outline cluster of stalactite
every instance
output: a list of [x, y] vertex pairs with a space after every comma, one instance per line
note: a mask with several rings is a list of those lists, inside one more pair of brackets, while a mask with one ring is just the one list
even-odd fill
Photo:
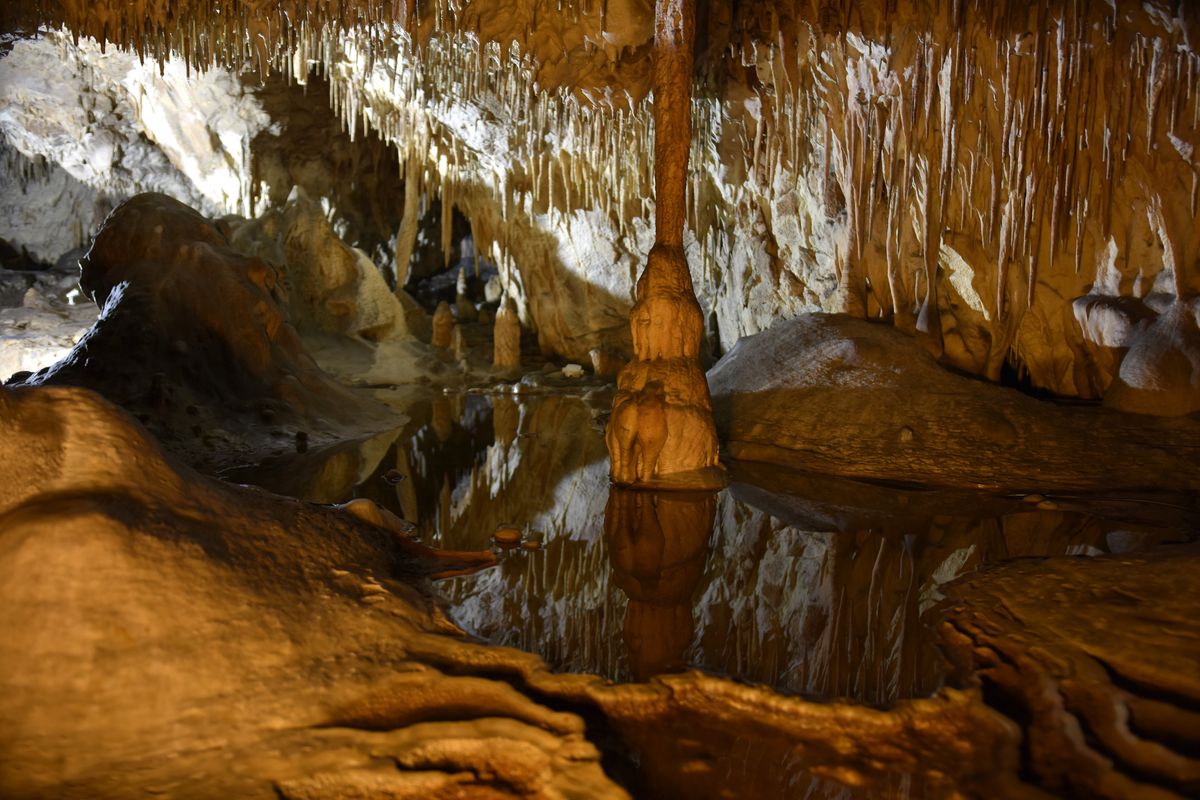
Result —
[[[635, 219], [649, 219], [653, 210], [652, 173], [653, 126], [648, 101], [623, 92], [600, 102], [580, 97], [565, 87], [543, 90], [536, 80], [537, 64], [514, 42], [506, 50], [497, 42], [480, 43], [472, 33], [457, 31], [416, 46], [407, 34], [397, 35], [392, 56], [382, 61], [367, 42], [351, 34], [325, 44], [339, 48], [321, 53], [331, 86], [331, 100], [352, 137], [359, 128], [374, 130], [398, 148], [409, 178], [418, 184], [408, 189], [427, 204], [439, 197], [444, 218], [442, 252], [449, 253], [450, 217], [455, 206], [469, 212], [476, 245], [510, 272], [514, 220], [543, 218], [545, 227], [556, 227], [577, 208], [602, 209], [620, 239], [629, 235]], [[309, 62], [301, 58], [293, 61], [297, 80], [307, 74]], [[415, 238], [415, 224], [407, 235]]]
[[[996, 319], [1021, 315], [1035, 300], [1040, 268], [1091, 276], [1097, 256], [1114, 237], [1123, 256], [1129, 253], [1131, 202], [1150, 217], [1150, 230], [1172, 256], [1177, 297], [1196, 276], [1197, 204], [1200, 193], [1200, 56], [1186, 47], [1200, 26], [1195, 10], [1164, 8], [1156, 25], [1152, 5], [1073, 3], [1052, 11], [1048, 4], [979, 1], [935, 4], [934, 14], [919, 20], [904, 4], [881, 4], [876, 17], [848, 13], [826, 27], [813, 5], [756, 17], [745, 13], [731, 25], [727, 77], [743, 66], [761, 104], [761, 114], [740, 116], [746, 179], [735, 188], [738, 208], [777, 193], [816, 168], [829, 218], [843, 214], [848, 235], [836, 255], [850, 309], [916, 316], [915, 327], [936, 334], [936, 271], [943, 246], [969, 252], [993, 277], [987, 311]], [[923, 262], [915, 271], [905, 261], [910, 256]]]
[[[937, 270], [948, 257], [970, 263], [992, 342], [986, 358], [965, 366], [995, 377], [1003, 360], [1022, 362], [1021, 319], [1031, 307], [1086, 292], [1098, 260], [1114, 243], [1128, 274], [1173, 268], [1172, 289], [1181, 297], [1197, 279], [1195, 261], [1200, 248], [1200, 57], [1188, 44], [1200, 37], [1200, 12], [1183, 4], [1034, 3], [1011, 0], [946, 0], [921, 8], [903, 0], [864, 4], [841, 0], [797, 0], [703, 9], [699, 14], [687, 223], [694, 274], [716, 287], [738, 239], [753, 234], [766, 241], [782, 309], [838, 310], [890, 319], [941, 348]], [[401, 150], [421, 196], [441, 196], [446, 215], [457, 205], [472, 218], [476, 242], [505, 267], [517, 217], [553, 228], [576, 209], [600, 210], [610, 219], [615, 241], [634, 251], [634, 229], [651, 224], [653, 159], [648, 44], [634, 35], [614, 47], [606, 34], [618, 24], [611, 0], [518, 0], [498, 10], [478, 2], [236, 2], [110, 5], [70, 1], [26, 11], [161, 60], [174, 50], [196, 67], [219, 63], [278, 69], [303, 82], [315, 65], [326, 69], [339, 113], [350, 131], [370, 126]], [[828, 241], [818, 247], [777, 230], [771, 217], [797, 205], [801, 235]], [[1156, 264], [1128, 263], [1147, 237], [1164, 253]], [[836, 291], [803, 284], [814, 268], [836, 276]], [[621, 4], [620, 15], [651, 14], [647, 4]], [[1041, 282], [1052, 292], [1039, 300]]]

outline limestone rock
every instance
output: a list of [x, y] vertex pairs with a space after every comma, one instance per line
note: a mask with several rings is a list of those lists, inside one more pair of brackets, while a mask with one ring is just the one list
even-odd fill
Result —
[[140, 59], [136, 52], [110, 50], [104, 53], [99, 43], [85, 38], [73, 43], [70, 33], [53, 31], [37, 40], [19, 40], [0, 64], [0, 126], [9, 142], [27, 156], [41, 155], [61, 165], [75, 179], [118, 199], [149, 191], [163, 192], [209, 213], [250, 213], [249, 142], [271, 122], [262, 108], [231, 71], [218, 67], [204, 71], [190, 70], [178, 59], [158, 63]]
[[451, 354], [456, 362], [462, 362], [467, 358], [469, 347], [462, 326], [456, 324], [453, 328], [451, 339]]
[[594, 374], [600, 377], [615, 377], [626, 363], [625, 359], [606, 350], [594, 347], [589, 353]]
[[434, 347], [449, 348], [452, 342], [452, 335], [455, 323], [448, 304], [444, 302], [438, 304], [432, 319], [432, 334], [431, 343]]
[[1195, 546], [1159, 548], [1146, 554], [1013, 562], [946, 587], [953, 609], [938, 631], [964, 682], [988, 681], [1005, 713], [1022, 719], [1027, 739], [1027, 770], [1039, 784], [1058, 794], [1110, 798], [1147, 796], [1190, 797], [1200, 785], [1200, 761], [1195, 756], [1200, 737], [1193, 701], [1200, 696], [1200, 630], [1194, 576], [1200, 557]]
[[1064, 407], [952, 374], [938, 365], [915, 341], [892, 328], [839, 315], [806, 315], [776, 323], [771, 329], [739, 343], [709, 373], [719, 427], [730, 456], [849, 476], [909, 480], [946, 486], [970, 486], [1024, 490], [1054, 488], [1162, 488], [1195, 491], [1200, 422], [1185, 419], [1161, 420], [1102, 409]]
[[606, 434], [614, 483], [631, 485], [685, 488], [718, 488], [724, 479], [717, 461], [718, 443], [713, 425], [709, 389], [698, 362], [702, 323], [681, 253], [657, 246], [639, 283], [639, 299], [630, 318], [636, 359], [622, 368]]
[[32, 384], [86, 386], [143, 417], [167, 446], [195, 463], [208, 464], [279, 446], [263, 423], [264, 414], [280, 426], [305, 434], [311, 444], [354, 431], [388, 426], [392, 415], [368, 398], [353, 395], [326, 375], [308, 354], [279, 302], [277, 271], [268, 262], [236, 253], [217, 225], [177, 201], [149, 193], [122, 204], [109, 217], [83, 260], [80, 285], [104, 309], [94, 326], [63, 360], [25, 382]]
[[655, 135], [654, 140], [655, 242], [637, 286], [637, 301], [631, 311], [630, 324], [635, 360], [621, 370], [606, 437], [614, 483], [630, 486], [685, 486], [698, 489], [719, 487], [723, 482], [707, 384], [699, 366], [699, 347], [703, 332], [702, 313], [696, 299], [683, 246], [686, 213], [685, 204], [691, 135], [691, 109], [695, 24], [695, 0], [655, 3], [655, 30], [653, 70]]
[[438, 629], [434, 610], [418, 584], [429, 574], [472, 569], [495, 562], [490, 553], [441, 554], [398, 537], [390, 524], [207, 479], [169, 462], [133, 419], [90, 392], [73, 388], [0, 389], [0, 603], [0, 713], [6, 721], [0, 733], [0, 793], [7, 797], [52, 796], [133, 797], [162, 792], [240, 797], [325, 797], [369, 789], [417, 798], [434, 788], [456, 794], [494, 796], [497, 785], [519, 796], [627, 797], [604, 773], [581, 718], [541, 706], [504, 681], [446, 673], [426, 662], [472, 657], [458, 638]]
[[374, 341], [405, 334], [407, 330], [405, 309], [391, 291], [379, 270], [362, 251], [347, 245], [336, 235], [320, 206], [297, 186], [283, 208], [270, 211], [258, 219], [237, 225], [229, 239], [238, 250], [267, 259], [279, 267], [287, 292], [289, 315], [297, 328], [335, 334], [358, 336]]
[[1154, 320], [1142, 326], [1129, 338], [1128, 349], [1121, 361], [1116, 375], [1104, 398], [1105, 405], [1112, 408], [1136, 413], [1172, 416], [1192, 414], [1200, 410], [1200, 297], [1187, 301], [1176, 301]]

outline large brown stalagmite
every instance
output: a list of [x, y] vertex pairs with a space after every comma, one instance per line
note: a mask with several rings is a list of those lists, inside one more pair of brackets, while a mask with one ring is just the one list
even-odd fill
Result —
[[654, 80], [656, 241], [637, 286], [637, 300], [630, 317], [635, 360], [621, 370], [606, 440], [611, 455], [611, 477], [619, 485], [713, 487], [723, 484], [723, 474], [717, 462], [718, 444], [712, 420], [710, 393], [697, 360], [703, 329], [702, 312], [696, 300], [683, 247], [685, 196], [690, 138], [690, 104], [693, 66], [694, 0], [659, 0], [656, 6]]

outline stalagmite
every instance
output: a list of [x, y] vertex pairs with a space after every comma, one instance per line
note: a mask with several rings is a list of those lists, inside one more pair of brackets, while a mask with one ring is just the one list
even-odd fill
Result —
[[718, 448], [708, 387], [698, 361], [703, 328], [702, 312], [696, 299], [683, 247], [688, 160], [691, 137], [691, 97], [695, 11], [694, 0], [661, 0], [656, 4], [654, 76], [656, 240], [637, 286], [637, 299], [630, 316], [635, 360], [621, 371], [606, 438], [611, 460], [611, 477], [617, 484], [648, 487], [717, 488], [724, 484], [724, 473], [718, 463]]
[[455, 361], [460, 362], [467, 358], [468, 350], [468, 344], [462, 326], [458, 325], [454, 325], [452, 330], [451, 339], [451, 351]]
[[461, 321], [474, 320], [477, 316], [477, 310], [467, 294], [468, 284], [465, 267], [460, 267], [456, 280], [456, 290], [455, 311], [457, 319]]
[[441, 301], [436, 308], [433, 317], [433, 330], [431, 343], [435, 347], [447, 348], [451, 346], [454, 327], [454, 320], [449, 305]]
[[496, 314], [494, 325], [494, 366], [498, 369], [515, 369], [521, 366], [521, 350], [520, 346], [521, 334], [520, 321], [511, 301], [506, 299], [501, 304]]

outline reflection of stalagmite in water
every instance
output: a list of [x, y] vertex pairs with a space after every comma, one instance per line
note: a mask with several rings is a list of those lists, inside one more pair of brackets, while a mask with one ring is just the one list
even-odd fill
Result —
[[434, 432], [439, 442], [447, 442], [453, 433], [454, 421], [457, 415], [449, 397], [443, 395], [433, 397], [431, 405], [430, 427]]
[[505, 448], [509, 447], [517, 437], [520, 420], [520, 406], [512, 397], [497, 395], [492, 398], [492, 405], [493, 413], [492, 418], [495, 443]]
[[724, 479], [717, 462], [718, 445], [713, 422], [708, 388], [697, 360], [704, 325], [683, 249], [686, 180], [691, 130], [691, 89], [695, 13], [694, 0], [658, 0], [655, 15], [654, 81], [656, 241], [637, 286], [637, 301], [630, 315], [635, 360], [620, 371], [607, 442], [611, 457], [611, 475], [616, 484], [690, 488], [718, 488]]
[[692, 598], [703, 574], [715, 512], [715, 499], [711, 493], [657, 493], [627, 490], [613, 486], [605, 512], [605, 531], [613, 573], [612, 580], [629, 598], [624, 625], [624, 639], [628, 649], [630, 669], [634, 678], [641, 681], [657, 674], [682, 670], [685, 665], [684, 654], [693, 637]]

